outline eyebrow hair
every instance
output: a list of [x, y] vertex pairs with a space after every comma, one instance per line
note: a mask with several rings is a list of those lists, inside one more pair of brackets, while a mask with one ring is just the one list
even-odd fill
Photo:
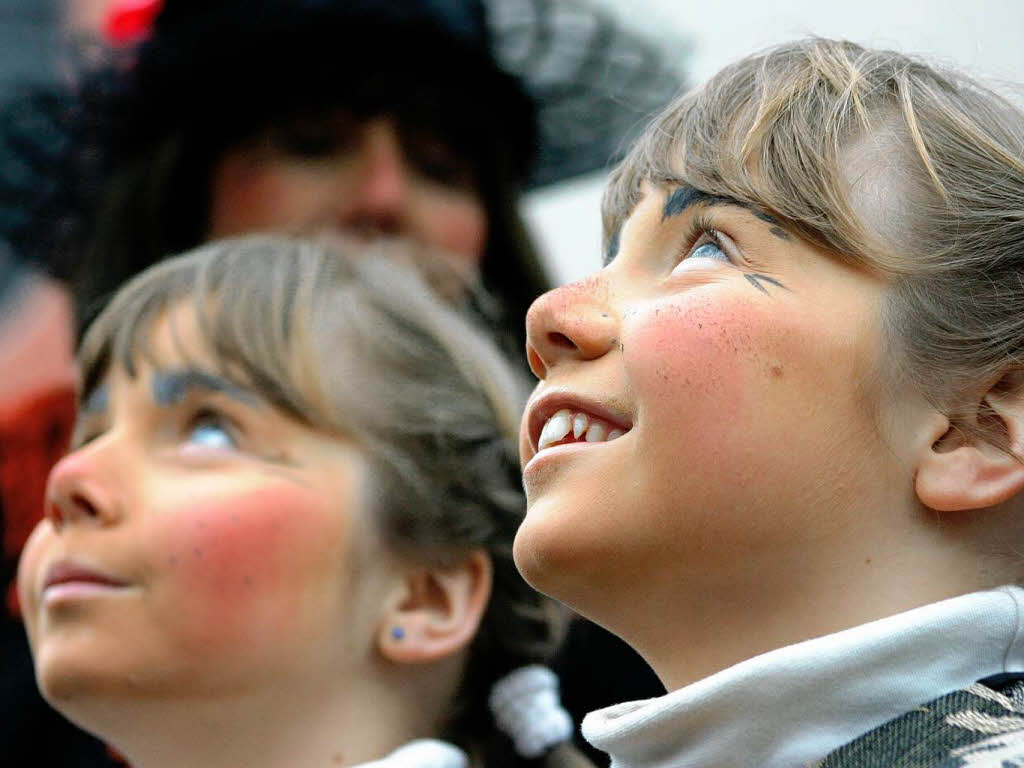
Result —
[[198, 391], [221, 393], [248, 405], [255, 405], [258, 401], [253, 393], [221, 376], [196, 368], [187, 368], [175, 370], [156, 371], [152, 377], [151, 390], [154, 401], [160, 406], [167, 406], [179, 403], [191, 392]]
[[[773, 216], [758, 206], [728, 196], [711, 194], [683, 183], [669, 194], [663, 209], [662, 221], [680, 214], [689, 208], [695, 205], [711, 206], [716, 205], [727, 205], [741, 208], [750, 212], [757, 218], [763, 221], [781, 229], [781, 222]], [[778, 236], [783, 236], [774, 232]]]
[[663, 208], [662, 221], [681, 214], [686, 210], [696, 205], [710, 206], [723, 204], [744, 207], [740, 202], [730, 197], [711, 194], [688, 185], [684, 184], [679, 186], [669, 193]]
[[[771, 226], [770, 233], [781, 240], [789, 240], [790, 236], [779, 220], [760, 207], [728, 196], [708, 193], [686, 184], [681, 184], [669, 194], [663, 207], [662, 222], [679, 215], [687, 209], [696, 205], [710, 206], [719, 205], [726, 205], [740, 208], [749, 212], [755, 217]], [[602, 259], [602, 268], [607, 266], [616, 258], [619, 248], [622, 224], [620, 223], [609, 239], [608, 247]]]

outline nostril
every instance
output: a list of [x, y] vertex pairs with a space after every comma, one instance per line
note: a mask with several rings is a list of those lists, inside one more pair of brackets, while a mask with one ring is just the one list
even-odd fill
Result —
[[539, 353], [530, 345], [527, 350], [528, 364], [531, 370], [537, 378], [543, 380], [546, 376], [546, 367]]
[[89, 517], [98, 517], [98, 512], [94, 505], [82, 494], [75, 493], [71, 497], [70, 501], [74, 509], [75, 513]]
[[59, 506], [55, 503], [49, 500], [44, 507], [44, 515], [45, 519], [49, 520], [55, 529], [59, 530], [63, 524], [64, 516]]
[[562, 333], [558, 332], [552, 332], [548, 334], [548, 340], [551, 345], [566, 349], [575, 349], [576, 345], [569, 337]]

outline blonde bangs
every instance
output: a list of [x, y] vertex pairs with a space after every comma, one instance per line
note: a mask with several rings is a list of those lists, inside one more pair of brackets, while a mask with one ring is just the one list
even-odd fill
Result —
[[[857, 213], [847, 159], [851, 146], [863, 137], [877, 137], [881, 155], [888, 145], [899, 158], [893, 165], [902, 191], [913, 207], [909, 215], [927, 217], [958, 206], [957, 160], [963, 149], [994, 153], [1021, 172], [1018, 125], [1007, 149], [1006, 135], [993, 137], [1016, 111], [1000, 97], [957, 74], [939, 70], [904, 54], [866, 49], [849, 42], [812, 38], [774, 47], [726, 67], [704, 85], [684, 95], [662, 112], [615, 172], [605, 194], [603, 209], [606, 245], [638, 201], [644, 181], [658, 186], [687, 184], [714, 195], [723, 195], [766, 209], [804, 239], [848, 261], [896, 276], [934, 265], [945, 249], [937, 242], [929, 253], [893, 252], [892, 230], [909, 236], [908, 228], [894, 221], [866, 223]], [[978, 121], [990, 112], [990, 126]]]

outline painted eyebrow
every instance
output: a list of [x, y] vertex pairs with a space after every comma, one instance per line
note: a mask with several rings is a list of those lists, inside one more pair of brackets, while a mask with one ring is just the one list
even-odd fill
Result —
[[151, 386], [151, 393], [154, 401], [159, 405], [164, 407], [180, 403], [191, 393], [196, 391], [222, 394], [250, 406], [258, 405], [258, 400], [252, 392], [216, 374], [196, 368], [188, 368], [175, 370], [156, 371], [153, 376]]
[[[770, 233], [781, 240], [789, 240], [789, 234], [778, 219], [757, 206], [728, 196], [714, 195], [685, 184], [679, 186], [670, 193], [663, 208], [662, 221], [681, 214], [686, 210], [697, 205], [708, 207], [719, 205], [725, 205], [739, 208], [747, 211], [760, 220], [771, 225]], [[603, 257], [602, 267], [608, 266], [618, 254], [621, 225], [612, 233], [607, 250]]]
[[783, 237], [785, 233], [779, 220], [757, 206], [728, 196], [714, 195], [684, 184], [676, 188], [668, 197], [663, 209], [662, 221], [682, 213], [687, 209], [696, 205], [701, 205], [707, 207], [718, 205], [726, 205], [740, 208], [748, 211], [757, 218], [778, 228], [780, 232], [772, 231], [776, 236]]

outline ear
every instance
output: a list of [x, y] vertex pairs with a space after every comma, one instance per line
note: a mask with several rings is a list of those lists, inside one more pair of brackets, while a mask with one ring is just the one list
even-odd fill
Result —
[[1014, 456], [1024, 456], [1024, 378], [1015, 374], [1006, 376], [989, 387], [977, 404], [970, 426], [986, 433], [1002, 434], [1011, 453], [1001, 450], [973, 432], [953, 424], [947, 418], [920, 460], [915, 482], [916, 493], [922, 503], [936, 511], [963, 511], [991, 508], [1010, 500], [1024, 488], [1024, 463]]
[[410, 664], [427, 663], [451, 656], [469, 645], [476, 634], [490, 598], [492, 581], [492, 562], [485, 550], [474, 550], [453, 566], [439, 567], [410, 564], [390, 597], [377, 631], [377, 643], [380, 653], [391, 662]]

